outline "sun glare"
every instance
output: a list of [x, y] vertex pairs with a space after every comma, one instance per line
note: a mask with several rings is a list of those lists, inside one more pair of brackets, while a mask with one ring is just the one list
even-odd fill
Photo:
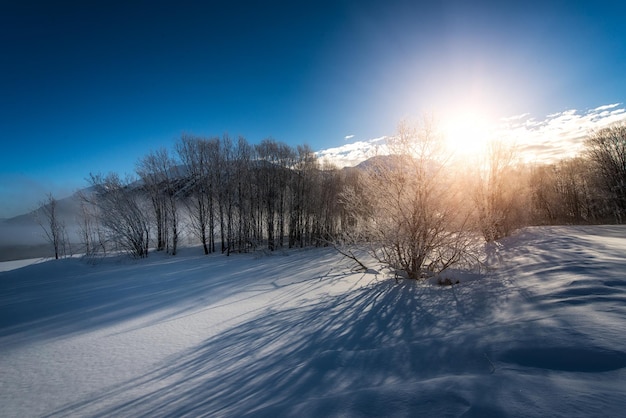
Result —
[[461, 111], [453, 114], [443, 120], [443, 131], [446, 142], [450, 148], [455, 154], [466, 155], [477, 155], [482, 154], [485, 150], [487, 145], [492, 138], [493, 132], [493, 126], [488, 117], [476, 111]]

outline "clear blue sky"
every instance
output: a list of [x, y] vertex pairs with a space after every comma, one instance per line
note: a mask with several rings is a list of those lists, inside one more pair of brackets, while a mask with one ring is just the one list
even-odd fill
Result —
[[308, 143], [314, 150], [342, 145], [347, 134], [361, 140], [393, 133], [401, 118], [478, 102], [504, 117], [528, 112], [538, 117], [572, 108], [583, 109], [626, 101], [626, 1], [357, 1], [266, 2], [112, 1], [23, 1], [2, 1], [0, 11], [0, 219], [31, 209], [48, 190], [62, 196], [84, 185], [89, 172], [131, 173], [138, 159], [153, 148], [171, 147], [182, 132], [206, 135], [243, 135], [253, 144], [268, 136], [294, 145]]

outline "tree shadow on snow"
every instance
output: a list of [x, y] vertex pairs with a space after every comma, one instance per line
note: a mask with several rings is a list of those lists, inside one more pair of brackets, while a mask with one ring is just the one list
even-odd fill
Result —
[[[311, 265], [298, 256], [280, 257], [280, 262], [258, 265], [236, 263], [214, 268], [229, 279], [213, 281], [200, 264], [180, 264], [171, 270], [189, 270], [139, 290], [132, 289], [132, 279], [111, 283], [119, 301], [94, 288], [90, 297], [95, 314], [90, 314], [88, 303], [63, 310], [51, 323], [72, 332], [92, 329], [88, 322], [71, 323], [81, 313], [103, 324], [167, 307], [179, 310], [209, 304], [212, 293], [223, 295], [239, 293], [238, 283], [260, 292], [280, 289], [280, 299], [293, 298], [291, 304], [273, 303], [256, 311], [256, 316], [207, 339], [199, 345], [171, 357], [147, 373], [63, 407], [49, 416], [114, 416], [381, 416], [430, 414], [437, 416], [507, 416], [508, 402], [516, 402], [518, 413], [534, 402], [536, 415], [551, 405], [549, 400], [539, 402], [537, 392], [516, 390], [522, 384], [541, 384], [544, 391], [570, 396], [571, 387], [545, 377], [547, 373], [619, 371], [625, 365], [624, 353], [593, 346], [593, 337], [569, 318], [587, 321], [606, 318], [599, 310], [589, 317], [568, 308], [576, 303], [598, 306], [618, 318], [605, 326], [618, 343], [624, 338], [612, 328], [626, 312], [607, 298], [623, 298], [626, 292], [621, 275], [626, 265], [619, 246], [593, 244], [584, 232], [561, 234], [559, 228], [530, 229], [504, 242], [490, 254], [507, 259], [487, 282], [475, 281], [448, 287], [429, 286], [411, 281], [376, 280], [370, 273], [361, 277], [363, 284], [334, 296], [323, 291], [326, 282], [343, 278], [310, 271]], [[49, 330], [43, 314], [37, 321], [13, 323], [20, 329], [33, 324], [43, 331]], [[580, 366], [581, 357], [596, 356], [602, 364]], [[144, 281], [164, 267], [155, 262], [152, 271], [140, 276]], [[324, 296], [306, 297], [314, 287]], [[74, 294], [67, 289], [59, 296], [70, 300]], [[256, 277], [277, 277], [255, 283]], [[289, 287], [301, 278], [303, 286]], [[568, 348], [568, 343], [580, 344], [580, 348]], [[328, 253], [319, 253], [331, 260], [337, 260]], [[350, 280], [360, 278], [345, 271]], [[4, 326], [3, 333], [15, 329]], [[619, 393], [609, 400], [617, 402]], [[107, 287], [105, 280], [95, 282]], [[580, 387], [589, 387], [579, 380]]]
[[[209, 256], [182, 256], [172, 257], [165, 254], [154, 254], [151, 258], [143, 260], [131, 260], [125, 257], [115, 257], [101, 260], [98, 264], [92, 265], [80, 259], [54, 260], [6, 272], [0, 272], [0, 337], [3, 349], [98, 330], [136, 318], [152, 322], [139, 324], [141, 327], [208, 306], [237, 293], [244, 287], [248, 290], [264, 291], [253, 287], [258, 276], [266, 277], [279, 276], [280, 269], [286, 269], [296, 276], [307, 269], [306, 254], [301, 257], [296, 251], [292, 256], [280, 258], [280, 263], [264, 263], [257, 261], [252, 253], [227, 257], [219, 255]], [[320, 252], [318, 256], [332, 259], [336, 254], [330, 250]]]
[[[484, 378], [493, 372], [493, 365], [485, 353], [484, 341], [478, 339], [485, 331], [467, 332], [485, 326], [494, 303], [498, 303], [501, 288], [493, 286], [484, 293], [477, 287], [438, 288], [410, 281], [381, 280], [338, 296], [327, 296], [318, 301], [295, 308], [281, 310], [267, 309], [256, 317], [209, 339], [193, 349], [170, 359], [160, 367], [141, 377], [55, 412], [51, 417], [71, 414], [101, 416], [335, 416], [339, 415], [376, 416], [420, 410], [458, 415], [472, 411], [482, 395], [473, 396], [445, 385], [422, 383], [448, 376], [463, 375]], [[506, 415], [492, 399], [487, 409], [499, 416]]]

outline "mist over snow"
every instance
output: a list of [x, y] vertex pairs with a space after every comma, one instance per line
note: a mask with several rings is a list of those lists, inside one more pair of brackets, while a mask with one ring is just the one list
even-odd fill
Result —
[[626, 389], [626, 276], [626, 227], [618, 226], [528, 228], [484, 249], [490, 267], [479, 274], [449, 273], [460, 285], [439, 286], [424, 282], [395, 280], [373, 262], [366, 273], [353, 271], [354, 265], [329, 248], [261, 254], [198, 256], [190, 248], [173, 257], [160, 253], [140, 261], [112, 257], [96, 260], [67, 259], [28, 265], [12, 263], [0, 276], [0, 417], [183, 416], [239, 417], [492, 416], [622, 416]]
[[[53, 249], [46, 236], [40, 222], [47, 227], [47, 220], [40, 206], [23, 214], [7, 219], [0, 220], [0, 261], [12, 260], [36, 257], [50, 257], [54, 255]], [[80, 242], [79, 227], [80, 200], [77, 194], [71, 194], [70, 196], [57, 200], [57, 214], [59, 222], [63, 224], [69, 242], [75, 245]], [[39, 202], [42, 202], [47, 194], [43, 193]], [[87, 188], [82, 190], [87, 193]]]

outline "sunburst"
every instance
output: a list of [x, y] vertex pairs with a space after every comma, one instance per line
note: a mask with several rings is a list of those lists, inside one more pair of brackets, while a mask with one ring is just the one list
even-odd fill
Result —
[[443, 118], [442, 124], [443, 132], [447, 144], [451, 151], [458, 155], [479, 155], [485, 152], [489, 142], [493, 140], [494, 130], [494, 125], [486, 113], [476, 109], [463, 109], [454, 112]]

